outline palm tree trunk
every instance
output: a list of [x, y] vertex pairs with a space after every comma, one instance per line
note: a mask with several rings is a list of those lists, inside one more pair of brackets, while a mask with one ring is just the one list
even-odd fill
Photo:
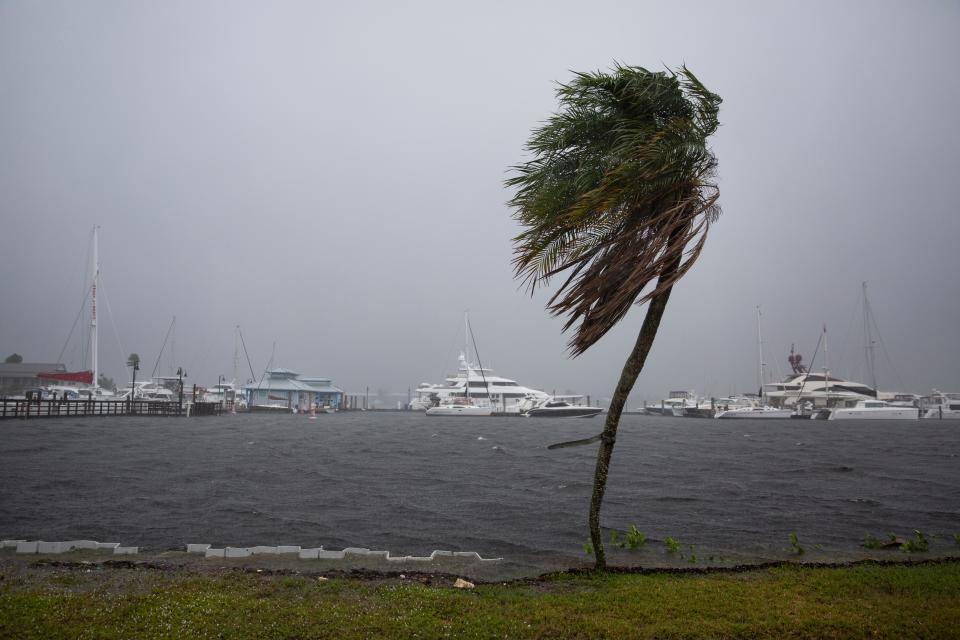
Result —
[[[608, 471], [620, 418], [628, 397], [644, 364], [655, 338], [672, 289], [672, 286], [651, 299], [637, 340], [624, 366], [617, 386], [612, 398], [601, 439], [597, 459], [589, 517], [590, 532], [595, 558], [595, 569], [599, 571], [605, 570], [606, 562], [601, 534], [599, 517], [601, 505], [607, 482]], [[662, 281], [671, 274], [667, 273], [660, 276]]]

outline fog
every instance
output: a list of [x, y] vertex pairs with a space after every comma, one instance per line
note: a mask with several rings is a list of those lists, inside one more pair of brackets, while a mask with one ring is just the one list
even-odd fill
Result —
[[630, 405], [683, 388], [714, 395], [757, 389], [757, 305], [763, 309], [764, 356], [772, 379], [785, 375], [791, 343], [810, 361], [823, 325], [828, 327], [831, 371], [865, 381], [861, 285], [866, 280], [880, 336], [876, 376], [883, 391], [960, 391], [960, 261], [956, 182], [960, 172], [960, 39], [960, 6], [956, 2], [734, 3], [546, 2], [484, 3], [464, 8], [453, 3], [177, 2], [33, 2], [0, 2], [0, 354], [84, 368], [77, 343], [89, 318], [76, 319], [89, 277], [91, 228], [100, 225], [100, 369], [122, 383], [127, 353], [138, 352], [150, 373], [175, 316], [158, 374], [186, 367], [189, 383], [208, 385], [234, 375], [235, 327], [240, 325], [251, 363], [240, 350], [241, 382], [272, 365], [332, 378], [343, 390], [405, 400], [408, 388], [453, 372], [468, 309], [483, 365], [529, 386], [609, 398], [643, 319], [639, 307], [582, 357], [569, 359], [561, 320], [543, 309], [550, 290], [530, 297], [511, 273], [512, 239], [517, 233], [504, 181], [524, 156], [528, 133], [556, 110], [555, 88], [575, 71], [609, 70], [616, 62], [656, 69], [684, 64], [724, 100], [715, 139], [723, 215], [712, 229], [702, 258], [676, 288]]

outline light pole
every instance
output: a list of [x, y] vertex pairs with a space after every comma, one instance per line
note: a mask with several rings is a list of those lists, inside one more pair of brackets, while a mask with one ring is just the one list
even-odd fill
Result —
[[128, 413], [133, 413], [133, 403], [135, 392], [135, 388], [136, 373], [139, 369], [139, 365], [140, 359], [139, 355], [135, 353], [131, 353], [127, 361], [127, 366], [132, 367], [132, 380], [129, 398], [128, 399]]
[[182, 413], [183, 407], [183, 378], [187, 376], [187, 372], [180, 366], [177, 371], [178, 379], [178, 385], [179, 389], [178, 394], [178, 408]]

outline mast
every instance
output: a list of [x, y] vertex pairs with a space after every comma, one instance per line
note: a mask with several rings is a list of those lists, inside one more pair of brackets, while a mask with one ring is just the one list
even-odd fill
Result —
[[239, 362], [239, 333], [240, 329], [239, 325], [236, 325], [235, 330], [235, 344], [233, 364], [233, 382], [236, 387], [237, 381]]
[[865, 347], [864, 345], [866, 365], [870, 375], [871, 386], [876, 393], [877, 389], [877, 382], [875, 373], [874, 342], [872, 336], [872, 315], [867, 295], [867, 282], [863, 281], [862, 285], [863, 297], [863, 313], [864, 329]]
[[756, 308], [757, 318], [758, 344], [759, 354], [759, 367], [758, 371], [759, 391], [758, 395], [762, 406], [763, 402], [764, 367], [763, 354], [763, 345], [761, 327], [761, 309], [759, 304]]
[[92, 308], [90, 329], [91, 333], [90, 341], [91, 347], [91, 359], [93, 378], [93, 387], [98, 389], [99, 385], [98, 358], [98, 352], [97, 337], [98, 339], [96, 297], [98, 285], [99, 275], [98, 240], [98, 227], [96, 224], [93, 229], [93, 262], [92, 269], [93, 273], [92, 288]]
[[469, 403], [470, 389], [470, 374], [471, 370], [469, 360], [469, 318], [468, 316], [469, 310], [465, 310], [464, 315], [465, 330], [464, 363], [466, 371], [465, 376], [465, 398]]
[[827, 401], [829, 404], [830, 380], [830, 373], [828, 361], [827, 336], [827, 329], [824, 323], [823, 328], [824, 361], [824, 369], [825, 385], [827, 396]]

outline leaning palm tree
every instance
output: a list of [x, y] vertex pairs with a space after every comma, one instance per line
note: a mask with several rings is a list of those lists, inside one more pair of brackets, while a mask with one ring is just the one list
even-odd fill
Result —
[[530, 293], [561, 273], [565, 279], [546, 305], [553, 315], [567, 315], [564, 331], [576, 326], [568, 347], [575, 358], [604, 336], [636, 304], [649, 303], [636, 343], [625, 362], [601, 435], [565, 445], [600, 441], [589, 518], [590, 532], [597, 570], [607, 566], [598, 521], [619, 420], [625, 404], [651, 348], [674, 284], [689, 270], [701, 252], [710, 225], [720, 213], [715, 175], [716, 160], [706, 141], [717, 129], [720, 97], [708, 90], [685, 66], [676, 71], [652, 72], [642, 68], [617, 65], [610, 73], [577, 73], [573, 81], [557, 88], [561, 109], [531, 135], [526, 147], [532, 158], [514, 169], [517, 174], [506, 181], [518, 190], [510, 203], [524, 230], [514, 238], [514, 274], [525, 282]]

